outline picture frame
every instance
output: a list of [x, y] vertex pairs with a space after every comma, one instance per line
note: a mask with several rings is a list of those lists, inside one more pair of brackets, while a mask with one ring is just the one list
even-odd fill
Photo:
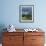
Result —
[[29, 23], [34, 22], [34, 5], [19, 5], [19, 22], [25, 23]]

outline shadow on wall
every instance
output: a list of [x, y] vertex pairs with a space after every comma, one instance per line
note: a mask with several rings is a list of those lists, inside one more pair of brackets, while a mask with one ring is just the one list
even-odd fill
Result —
[[0, 43], [2, 43], [2, 36], [3, 36], [2, 32], [6, 32], [6, 28], [5, 30], [3, 29], [7, 27], [3, 24], [0, 24]]

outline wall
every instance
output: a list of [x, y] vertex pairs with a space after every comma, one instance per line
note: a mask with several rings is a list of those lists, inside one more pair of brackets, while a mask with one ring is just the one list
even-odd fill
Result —
[[[12, 24], [17, 28], [23, 28], [21, 29], [26, 28], [30, 28], [28, 27], [32, 28], [30, 27], [35, 28], [39, 27], [42, 28], [46, 33], [46, 7], [45, 3], [46, 5], [46, 0], [41, 0], [43, 1], [39, 0], [0, 0], [0, 25], [4, 25], [1, 27], [9, 26], [7, 25]], [[34, 5], [34, 23], [20, 23], [19, 20], [19, 5]]]
[[[46, 21], [45, 23], [46, 17], [46, 4], [45, 6], [46, 2], [46, 1], [41, 0], [43, 1], [39, 0], [1, 0], [1, 11], [0, 20], [0, 24], [4, 24], [6, 26], [10, 24], [16, 25], [14, 26], [17, 28], [24, 28], [35, 27], [39, 27], [40, 26], [46, 28]], [[34, 23], [20, 23], [19, 20], [19, 5], [34, 5]]]

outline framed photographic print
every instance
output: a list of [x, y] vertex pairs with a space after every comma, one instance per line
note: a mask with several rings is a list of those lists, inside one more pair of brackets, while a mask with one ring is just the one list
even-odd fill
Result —
[[22, 22], [27, 23], [34, 22], [34, 5], [20, 5], [19, 8], [19, 21]]

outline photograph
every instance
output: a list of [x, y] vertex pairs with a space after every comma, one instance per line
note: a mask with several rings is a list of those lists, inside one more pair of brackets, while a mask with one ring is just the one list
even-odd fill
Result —
[[34, 20], [33, 16], [34, 18], [34, 5], [20, 5], [19, 10], [19, 21], [22, 22], [28, 22], [26, 23], [30, 22], [33, 22]]

